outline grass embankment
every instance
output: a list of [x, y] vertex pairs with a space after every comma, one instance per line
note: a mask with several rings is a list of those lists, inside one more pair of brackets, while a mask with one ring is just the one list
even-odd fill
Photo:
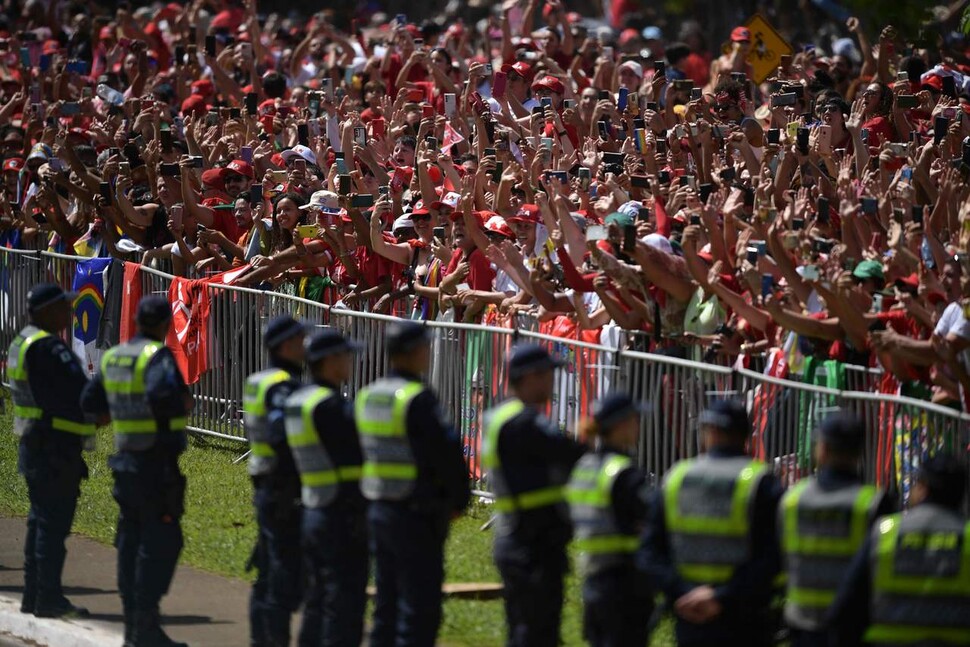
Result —
[[[188, 481], [184, 522], [185, 543], [182, 563], [230, 577], [250, 579], [244, 568], [252, 547], [256, 531], [251, 502], [251, 488], [244, 464], [231, 464], [244, 448], [241, 444], [193, 436], [188, 450], [180, 460]], [[112, 478], [106, 462], [112, 447], [111, 434], [101, 429], [98, 438], [98, 449], [86, 457], [91, 476], [83, 485], [73, 530], [77, 533], [105, 543], [113, 542], [118, 508], [111, 495]], [[479, 531], [489, 516], [487, 508], [477, 505], [453, 524], [447, 548], [446, 579], [450, 582], [498, 582], [499, 578], [491, 558], [491, 533]], [[501, 600], [482, 601], [450, 599], [445, 602], [441, 639], [443, 643], [454, 646], [485, 647], [504, 644], [504, 616]], [[26, 515], [28, 506], [25, 482], [16, 472], [17, 440], [11, 432], [10, 407], [7, 399], [7, 411], [0, 420], [0, 515]], [[566, 589], [567, 598], [563, 620], [563, 634], [566, 645], [581, 645], [581, 606], [578, 579], [570, 575]], [[666, 624], [654, 637], [653, 646], [671, 645], [670, 626]]]

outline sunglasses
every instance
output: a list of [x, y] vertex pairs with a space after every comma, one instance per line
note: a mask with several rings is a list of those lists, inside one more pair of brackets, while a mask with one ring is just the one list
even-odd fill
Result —
[[412, 214], [411, 217], [412, 222], [423, 221], [430, 221], [432, 215], [428, 214]]

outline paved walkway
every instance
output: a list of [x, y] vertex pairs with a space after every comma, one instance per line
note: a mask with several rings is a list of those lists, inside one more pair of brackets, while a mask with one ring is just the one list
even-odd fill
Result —
[[[22, 565], [26, 520], [22, 518], [0, 518], [0, 645], [4, 644], [4, 635], [27, 638], [38, 644], [53, 647], [116, 647], [122, 644], [123, 621], [116, 581], [116, 553], [113, 548], [82, 537], [72, 536], [67, 541], [68, 553], [63, 580], [66, 594], [72, 602], [89, 610], [92, 618], [72, 621], [40, 619], [19, 612], [23, 583]], [[210, 574], [180, 565], [169, 593], [162, 601], [163, 625], [173, 639], [186, 642], [193, 647], [240, 647], [248, 644], [248, 583]]]

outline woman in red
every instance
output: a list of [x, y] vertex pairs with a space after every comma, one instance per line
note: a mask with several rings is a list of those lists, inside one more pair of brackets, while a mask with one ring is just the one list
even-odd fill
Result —
[[879, 150], [883, 142], [895, 140], [895, 130], [893, 126], [891, 117], [893, 101], [893, 94], [891, 89], [885, 84], [878, 82], [871, 82], [863, 92], [862, 97], [865, 101], [863, 129], [868, 130], [868, 136], [867, 145], [870, 150]]

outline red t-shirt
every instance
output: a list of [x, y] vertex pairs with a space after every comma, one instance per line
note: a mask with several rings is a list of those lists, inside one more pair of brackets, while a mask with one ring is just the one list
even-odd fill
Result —
[[865, 122], [862, 127], [868, 130], [868, 136], [867, 147], [871, 150], [879, 150], [883, 142], [888, 141], [893, 141], [894, 137], [894, 130], [888, 118], [881, 116], [876, 116]]
[[461, 262], [468, 261], [470, 268], [469, 273], [465, 281], [471, 290], [480, 291], [492, 291], [495, 274], [487, 257], [475, 248], [467, 258], [464, 257], [464, 251], [460, 249], [455, 250], [445, 271], [445, 276], [453, 273]]

